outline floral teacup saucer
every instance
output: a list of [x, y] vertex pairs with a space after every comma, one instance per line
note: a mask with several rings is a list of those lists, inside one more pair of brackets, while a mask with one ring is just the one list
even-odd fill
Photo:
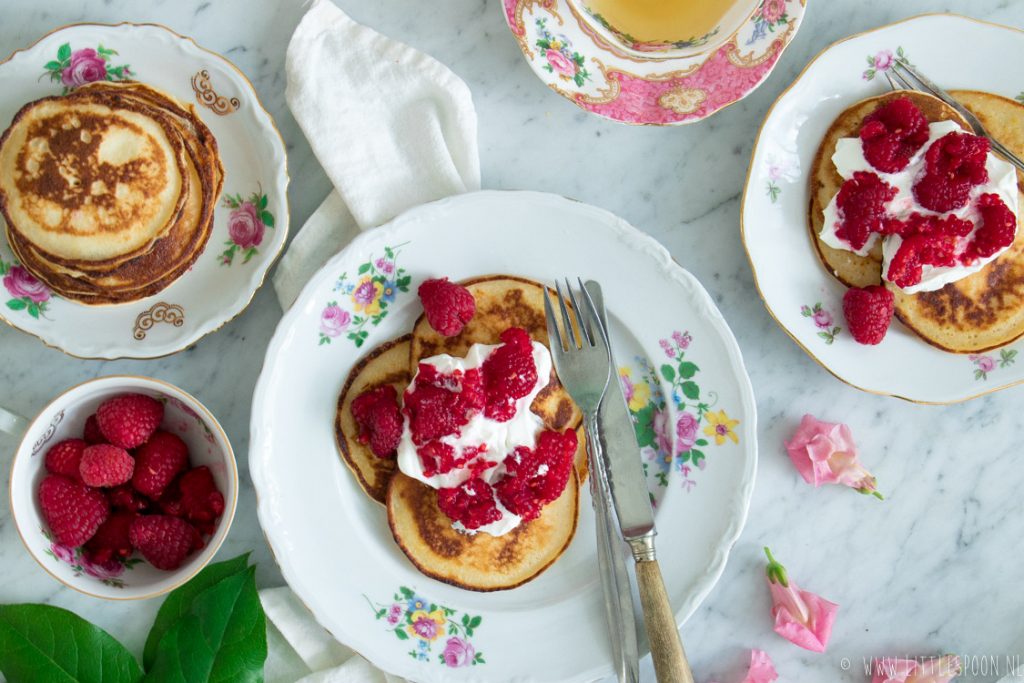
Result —
[[638, 125], [678, 125], [699, 121], [748, 95], [765, 80], [796, 33], [803, 17], [806, 0], [763, 0], [747, 22], [728, 40], [714, 51], [686, 57], [646, 60], [629, 55], [594, 31], [568, 0], [502, 0], [505, 18], [524, 55], [536, 74], [553, 90], [585, 110], [619, 122]]

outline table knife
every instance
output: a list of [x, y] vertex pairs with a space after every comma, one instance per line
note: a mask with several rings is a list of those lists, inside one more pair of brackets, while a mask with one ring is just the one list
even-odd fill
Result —
[[[693, 683], [693, 677], [682, 644], [656, 556], [654, 538], [657, 533], [633, 423], [619, 382], [610, 383], [599, 412], [601, 443], [600, 451], [606, 465], [609, 489], [622, 536], [632, 551], [647, 634], [658, 683]], [[600, 297], [600, 287], [596, 282], [588, 281], [585, 286], [596, 304], [595, 291]], [[606, 313], [602, 298], [597, 310], [602, 313], [603, 333], [608, 337]]]

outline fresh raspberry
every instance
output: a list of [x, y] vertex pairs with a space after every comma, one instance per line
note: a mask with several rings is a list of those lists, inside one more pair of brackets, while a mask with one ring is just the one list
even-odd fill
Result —
[[403, 421], [398, 402], [397, 392], [393, 385], [387, 384], [361, 394], [352, 402], [351, 411], [359, 430], [358, 441], [364, 444], [369, 444], [372, 452], [379, 458], [394, 458], [403, 430]]
[[134, 458], [124, 449], [108, 444], [97, 444], [84, 449], [81, 459], [80, 470], [81, 479], [86, 485], [94, 487], [111, 487], [126, 483], [131, 480], [135, 464]]
[[433, 329], [443, 336], [449, 337], [458, 335], [475, 314], [476, 307], [474, 298], [468, 289], [460, 285], [449, 282], [447, 278], [428, 279], [419, 286], [418, 292], [428, 322]]
[[158, 569], [165, 570], [174, 570], [181, 566], [190, 553], [201, 543], [198, 531], [183, 519], [166, 515], [149, 515], [136, 517], [130, 527], [129, 538], [131, 545], [138, 550], [148, 562]]
[[87, 418], [84, 427], [84, 433], [83, 437], [87, 444], [92, 445], [103, 443], [108, 443], [108, 441], [103, 435], [99, 428], [97, 417], [93, 414]]
[[843, 311], [851, 334], [858, 343], [872, 345], [880, 343], [885, 336], [892, 318], [894, 309], [894, 295], [882, 285], [873, 285], [865, 288], [849, 288], [843, 296]]
[[188, 467], [189, 455], [187, 446], [178, 436], [158, 429], [135, 453], [135, 467], [131, 485], [139, 492], [153, 499], [159, 498], [166, 487], [173, 481], [176, 476]]
[[178, 489], [181, 495], [181, 503], [184, 516], [188, 521], [198, 524], [204, 524], [213, 523], [224, 512], [225, 504], [224, 497], [217, 487], [209, 468], [205, 466], [200, 466], [185, 472], [178, 481]]
[[106, 493], [109, 504], [112, 509], [120, 511], [128, 511], [138, 513], [142, 513], [148, 511], [153, 504], [149, 499], [138, 493], [130, 484], [125, 484], [109, 489]]
[[82, 453], [88, 444], [84, 441], [79, 439], [67, 439], [56, 444], [48, 450], [45, 456], [45, 467], [48, 472], [65, 476], [76, 480], [80, 479], [79, 469]]
[[535, 449], [522, 447], [516, 448], [512, 455], [505, 459], [506, 475], [494, 485], [499, 501], [510, 511], [528, 521], [539, 516], [543, 507], [560, 496], [564, 490], [572, 471], [578, 444], [576, 434], [572, 429], [562, 433], [546, 430], [539, 434]]
[[957, 264], [956, 252], [958, 243], [957, 235], [941, 234], [921, 234], [904, 237], [899, 248], [890, 263], [886, 278], [901, 288], [909, 287], [917, 284], [921, 281], [924, 265], [943, 267], [951, 267]]
[[1012, 244], [1015, 238], [1017, 223], [1015, 215], [996, 194], [986, 193], [978, 198], [977, 205], [982, 218], [982, 222], [962, 257], [962, 261], [969, 264], [974, 262], [977, 258], [986, 258], [995, 254]]
[[974, 226], [970, 221], [961, 219], [952, 214], [944, 216], [926, 215], [915, 212], [903, 220], [892, 218], [886, 219], [881, 234], [896, 234], [906, 237], [917, 235], [948, 235], [962, 237], [969, 235], [973, 230]]
[[444, 488], [438, 489], [438, 507], [452, 520], [460, 523], [468, 530], [474, 530], [480, 527], [500, 520], [502, 516], [494, 500], [493, 491], [491, 486], [478, 477], [474, 477], [455, 488]]
[[929, 126], [924, 116], [908, 97], [899, 97], [882, 106], [865, 118], [860, 133], [865, 158], [874, 168], [886, 173], [898, 172], [907, 166], [911, 158], [929, 139]]
[[43, 516], [51, 530], [54, 539], [58, 544], [69, 547], [77, 547], [89, 540], [109, 515], [108, 503], [102, 492], [88, 487], [83, 484], [59, 475], [51, 475], [45, 477], [40, 484], [38, 491], [38, 499]]
[[837, 205], [841, 215], [841, 222], [836, 232], [837, 237], [848, 242], [855, 251], [863, 248], [872, 232], [882, 231], [886, 213], [884, 205], [896, 196], [898, 190], [882, 180], [874, 173], [859, 171], [843, 183], [837, 196]]
[[162, 420], [164, 409], [161, 403], [150, 397], [139, 394], [125, 394], [109, 399], [100, 405], [96, 413], [98, 426], [103, 435], [110, 443], [125, 449], [135, 448], [145, 442], [157, 428]]
[[417, 448], [417, 453], [420, 459], [425, 477], [431, 477], [440, 474], [446, 474], [457, 468], [461, 468], [470, 462], [470, 472], [475, 475], [497, 464], [498, 463], [476, 458], [487, 450], [486, 445], [470, 446], [464, 447], [458, 457], [453, 446], [440, 441], [431, 441]]
[[133, 549], [129, 537], [129, 531], [132, 524], [137, 515], [133, 512], [119, 511], [111, 514], [104, 523], [100, 525], [93, 537], [86, 542], [84, 548], [86, 556], [91, 562], [102, 565], [115, 560], [122, 560], [128, 558], [131, 554]]
[[989, 181], [986, 166], [989, 143], [987, 139], [964, 133], [952, 132], [935, 141], [926, 152], [925, 172], [913, 187], [913, 193], [918, 202], [925, 208], [942, 213], [959, 209], [967, 204], [972, 187]]
[[504, 331], [500, 337], [503, 344], [494, 350], [482, 365], [486, 401], [485, 416], [500, 422], [508, 421], [514, 417], [516, 401], [530, 393], [538, 382], [536, 365], [533, 358], [532, 342], [525, 329], [513, 327]]
[[468, 423], [471, 417], [483, 409], [484, 399], [482, 374], [478, 368], [463, 372], [457, 370], [449, 374], [439, 373], [435, 367], [424, 363], [419, 366], [413, 390], [405, 392], [403, 412], [409, 417], [413, 444], [420, 445], [444, 436], [457, 434], [462, 426]]

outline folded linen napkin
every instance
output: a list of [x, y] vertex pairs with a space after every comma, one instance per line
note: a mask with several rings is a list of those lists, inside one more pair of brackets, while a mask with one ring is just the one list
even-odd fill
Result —
[[286, 52], [287, 103], [335, 189], [303, 226], [282, 258], [273, 280], [282, 308], [287, 309], [311, 275], [361, 231], [383, 224], [409, 208], [457, 193], [480, 189], [480, 176], [476, 114], [469, 89], [463, 81], [435, 59], [356, 23], [328, 0], [315, 0], [297, 27]]
[[[282, 308], [287, 310], [311, 275], [361, 231], [383, 224], [407, 209], [457, 193], [480, 189], [480, 178], [476, 115], [468, 87], [440, 62], [353, 21], [328, 0], [315, 0], [294, 32], [286, 54], [287, 103], [335, 188], [299, 231], [278, 266], [273, 281]], [[269, 682], [336, 683], [395, 683], [404, 680], [385, 674], [336, 641], [317, 621], [288, 587], [261, 590], [260, 597], [271, 625], [266, 677]]]

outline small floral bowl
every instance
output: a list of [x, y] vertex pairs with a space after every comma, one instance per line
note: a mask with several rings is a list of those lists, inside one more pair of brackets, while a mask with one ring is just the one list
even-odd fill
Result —
[[[238, 487], [237, 466], [230, 442], [217, 420], [198, 400], [183, 390], [159, 380], [138, 376], [109, 376], [88, 381], [69, 389], [50, 402], [28, 426], [13, 459], [10, 481], [11, 508], [19, 535], [31, 554], [50, 575], [66, 585], [88, 595], [110, 599], [144, 599], [164, 594], [189, 580], [212, 559], [229, 531], [236, 507]], [[225, 500], [225, 511], [204, 548], [190, 556], [178, 570], [164, 571], [154, 568], [136, 554], [126, 560], [102, 564], [91, 562], [79, 549], [62, 546], [52, 539], [38, 503], [37, 492], [39, 484], [46, 475], [44, 460], [48, 447], [66, 438], [81, 438], [86, 420], [104, 400], [122, 393], [142, 393], [161, 401], [165, 408], [161, 429], [177, 434], [189, 447], [191, 466], [208, 466]], [[6, 411], [0, 410], [0, 428], [10, 431], [20, 420]]]

